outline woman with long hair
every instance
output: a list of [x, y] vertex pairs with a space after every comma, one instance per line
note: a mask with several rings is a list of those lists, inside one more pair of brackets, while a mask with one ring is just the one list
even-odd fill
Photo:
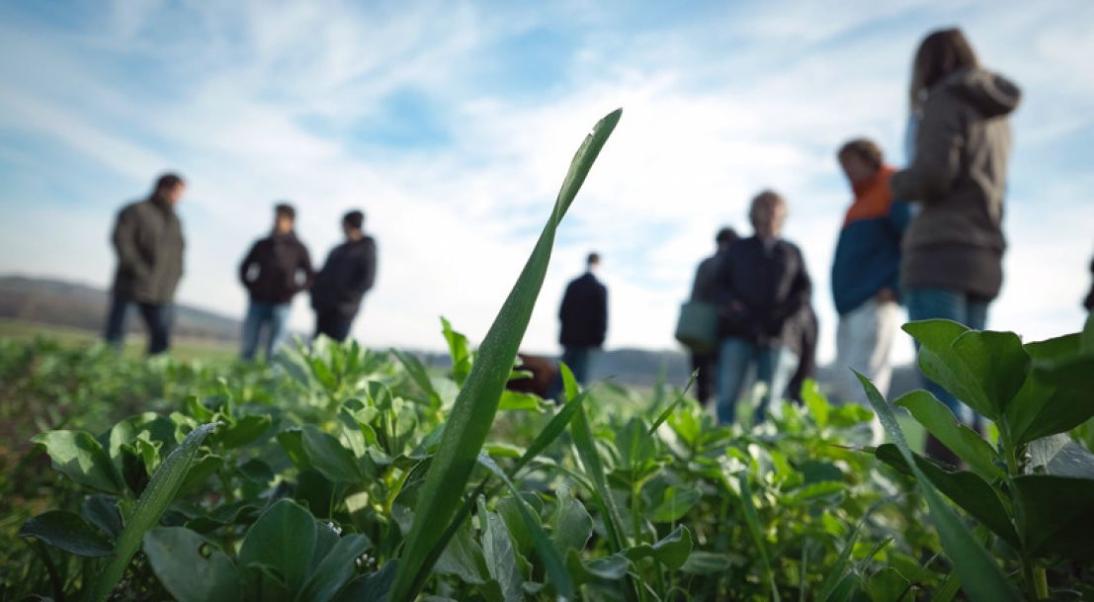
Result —
[[[914, 59], [909, 93], [914, 127], [908, 167], [892, 175], [890, 183], [894, 201], [913, 201], [919, 206], [904, 237], [901, 265], [901, 288], [911, 321], [943, 317], [976, 329], [984, 329], [990, 304], [998, 295], [1002, 282], [1002, 260], [1006, 245], [1002, 227], [1004, 197], [1011, 140], [1008, 117], [1019, 104], [1020, 91], [1013, 82], [982, 67], [970, 43], [958, 28], [933, 31], [921, 42]], [[978, 417], [934, 383], [926, 381], [927, 388], [967, 422], [978, 424]], [[927, 452], [944, 457], [948, 451], [929, 439]]]

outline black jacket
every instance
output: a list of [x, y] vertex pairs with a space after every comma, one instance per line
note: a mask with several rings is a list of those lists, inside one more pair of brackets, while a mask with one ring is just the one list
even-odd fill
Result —
[[690, 300], [698, 302], [715, 303], [721, 296], [720, 292], [721, 284], [719, 280], [720, 265], [726, 257], [728, 250], [721, 250], [705, 259], [698, 265], [694, 279]]
[[559, 312], [561, 322], [560, 343], [567, 347], [599, 347], [603, 345], [606, 336], [607, 324], [607, 288], [590, 272], [570, 282], [566, 289]]
[[250, 293], [251, 300], [262, 303], [284, 304], [290, 302], [294, 295], [310, 286], [314, 276], [309, 254], [304, 244], [299, 241], [294, 234], [281, 235], [276, 233], [255, 242], [240, 265], [239, 272], [240, 280]]
[[719, 268], [720, 294], [720, 311], [719, 330], [722, 337], [741, 337], [760, 344], [792, 344], [798, 340], [800, 327], [796, 318], [803, 307], [809, 303], [812, 285], [800, 250], [790, 242], [780, 239], [767, 245], [759, 238], [755, 236], [734, 243]]
[[117, 255], [118, 262], [113, 285], [114, 294], [132, 301], [153, 304], [166, 304], [172, 301], [183, 272], [183, 259], [184, 241], [180, 221], [170, 203], [162, 199], [155, 197], [129, 204], [119, 212], [112, 235], [112, 242]]
[[361, 240], [345, 242], [332, 249], [311, 288], [311, 305], [318, 312], [334, 311], [349, 319], [358, 312], [362, 298], [373, 286], [376, 274], [377, 254], [376, 243], [371, 237], [365, 236]]

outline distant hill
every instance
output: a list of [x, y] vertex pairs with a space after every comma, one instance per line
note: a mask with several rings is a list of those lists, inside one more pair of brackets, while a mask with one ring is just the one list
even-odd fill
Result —
[[[0, 275], [0, 317], [25, 322], [68, 327], [97, 333], [101, 330], [109, 297], [107, 291], [91, 286], [58, 279], [29, 277], [18, 275]], [[682, 386], [688, 380], [691, 369], [687, 356], [679, 350], [660, 351], [622, 348], [609, 350], [598, 355], [593, 367], [593, 380], [609, 379], [624, 385], [646, 387], [654, 386], [662, 374], [668, 383]], [[232, 342], [238, 339], [240, 328], [239, 320], [197, 307], [181, 304], [176, 306], [175, 331], [177, 335], [188, 338]], [[916, 373], [912, 366], [896, 367], [890, 394], [896, 395], [918, 387]], [[448, 366], [448, 356], [441, 353], [425, 352], [419, 354], [428, 365], [439, 367]], [[823, 383], [831, 379], [831, 367], [820, 367], [817, 379]], [[131, 331], [140, 332], [144, 326], [133, 315], [128, 325]]]
[[[0, 279], [0, 318], [62, 326], [97, 332], [102, 329], [109, 299], [108, 293], [100, 288], [58, 279], [29, 277], [18, 275], [2, 275]], [[180, 303], [175, 309], [175, 333], [185, 337], [233, 342], [239, 338], [240, 321], [209, 311]], [[131, 331], [140, 331], [143, 327], [136, 315], [131, 315], [128, 326]]]

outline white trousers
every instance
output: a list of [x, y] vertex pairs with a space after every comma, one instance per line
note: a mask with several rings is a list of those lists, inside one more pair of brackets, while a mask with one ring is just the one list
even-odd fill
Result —
[[887, 395], [891, 380], [892, 368], [890, 361], [890, 352], [901, 322], [900, 308], [896, 302], [881, 302], [871, 299], [851, 312], [840, 317], [837, 334], [837, 355], [835, 366], [834, 397], [839, 400], [857, 402], [870, 407], [862, 386], [851, 370], [858, 371], [871, 380], [883, 396]]

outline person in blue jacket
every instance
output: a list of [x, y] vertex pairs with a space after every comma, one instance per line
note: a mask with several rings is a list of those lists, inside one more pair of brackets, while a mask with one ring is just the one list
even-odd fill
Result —
[[853, 191], [853, 200], [847, 210], [839, 237], [832, 267], [831, 280], [833, 298], [839, 316], [835, 378], [836, 396], [842, 400], [866, 403], [863, 389], [852, 371], [857, 371], [871, 379], [884, 396], [887, 392], [891, 379], [890, 351], [901, 321], [900, 309], [898, 305], [902, 234], [909, 220], [909, 203], [894, 202], [888, 182], [894, 170], [885, 164], [881, 148], [871, 140], [860, 138], [845, 143], [837, 153], [839, 163]]

